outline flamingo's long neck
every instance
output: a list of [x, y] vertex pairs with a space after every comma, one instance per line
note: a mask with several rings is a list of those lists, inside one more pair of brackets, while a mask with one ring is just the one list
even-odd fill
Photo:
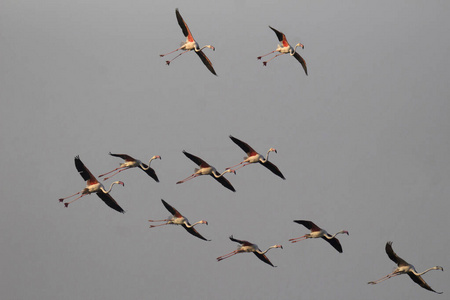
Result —
[[108, 194], [112, 189], [113, 185], [118, 184], [118, 182], [114, 182], [109, 186], [111, 187], [107, 190], [104, 189], [103, 186], [99, 188], [105, 193]]
[[211, 45], [206, 45], [199, 49], [197, 48], [197, 44], [196, 47], [193, 49], [197, 52], [198, 52], [204, 49], [205, 48], [209, 48], [210, 46]]
[[155, 156], [154, 156], [149, 160], [148, 165], [146, 168], [142, 163], [140, 165], [143, 170], [148, 170], [150, 167], [150, 165], [152, 161], [153, 160], [159, 157]]
[[435, 270], [439, 269], [439, 268], [435, 266], [435, 267], [430, 268], [420, 273], [415, 272], [414, 268], [412, 271], [415, 275], [419, 276], [424, 274], [430, 271], [431, 270]]
[[297, 44], [294, 48], [294, 49], [290, 51], [290, 55], [293, 56], [296, 52], [296, 48], [300, 45]]
[[269, 247], [268, 249], [262, 252], [257, 250], [256, 252], [257, 252], [262, 255], [263, 254], [267, 253], [270, 249], [275, 248], [276, 248], [278, 247], [274, 245], [274, 246]]
[[223, 176], [225, 173], [229, 173], [230, 171], [231, 170], [226, 170], [219, 175], [217, 175], [215, 171], [216, 170], [212, 171], [212, 173], [215, 178], [219, 178]]
[[184, 224], [185, 224], [187, 228], [191, 228], [198, 224], [204, 223], [201, 221], [199, 221], [191, 225], [189, 225], [185, 220]]
[[272, 150], [270, 149], [269, 149], [266, 155], [266, 158], [264, 159], [260, 158], [260, 161], [263, 163], [267, 162], [269, 158], [269, 155]]
[[330, 237], [328, 238], [331, 239], [338, 235], [338, 234], [342, 234], [345, 232], [340, 231], [336, 233]]

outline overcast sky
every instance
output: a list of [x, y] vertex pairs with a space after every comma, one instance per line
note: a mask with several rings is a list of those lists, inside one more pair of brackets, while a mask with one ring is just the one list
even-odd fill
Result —
[[[355, 299], [425, 299], [449, 297], [450, 189], [450, 40], [448, 36], [450, 7], [449, 1], [220, 1], [124, 1], [8, 0], [0, 2], [0, 132], [1, 150], [0, 165], [1, 225], [0, 288], [3, 299]], [[107, 207], [96, 195], [86, 196], [65, 208], [57, 199], [81, 191], [86, 185], [73, 164], [77, 154], [95, 176], [117, 167], [122, 160], [109, 156], [109, 152], [128, 154], [144, 161], [157, 154], [163, 158], [151, 163], [160, 178], [159, 184], [137, 168], [113, 177], [126, 183], [113, 188], [111, 194], [127, 213], [121, 214]], [[250, 165], [226, 176], [237, 190], [234, 194], [206, 175], [178, 185], [174, 183], [192, 174], [195, 164], [182, 154], [183, 149], [206, 160], [220, 171], [241, 161], [245, 153], [228, 138], [230, 134], [250, 144], [254, 149], [264, 155], [271, 146], [278, 150], [269, 157], [287, 179], [281, 179], [260, 165]], [[404, 274], [371, 287], [366, 283], [388, 274], [395, 266], [383, 250], [387, 241], [393, 241], [394, 251], [421, 271], [439, 264], [445, 271], [432, 271], [423, 276], [432, 288], [445, 293], [440, 296], [424, 290]], [[185, 39], [174, 15], [177, 6], [200, 46], [211, 43], [217, 50], [204, 49], [219, 76], [212, 75], [194, 53], [186, 53], [167, 66], [159, 54], [175, 50]], [[210, 243], [194, 237], [177, 225], [149, 229], [148, 219], [163, 219], [169, 215], [160, 198], [174, 206], [193, 223], [204, 218], [209, 224], [195, 227]], [[320, 238], [292, 244], [287, 240], [310, 232], [294, 219], [312, 220], [332, 234], [345, 228], [351, 235], [339, 237], [344, 250], [341, 255]], [[264, 66], [256, 57], [274, 50], [279, 42], [269, 25], [285, 33], [292, 46], [300, 42], [306, 46], [298, 51], [307, 62], [309, 77], [294, 58], [284, 54]], [[231, 236], [257, 243], [262, 250], [279, 243], [285, 249], [273, 249], [266, 254], [277, 268], [272, 268], [251, 254], [240, 254], [217, 263], [216, 258], [237, 248], [227, 237]]]

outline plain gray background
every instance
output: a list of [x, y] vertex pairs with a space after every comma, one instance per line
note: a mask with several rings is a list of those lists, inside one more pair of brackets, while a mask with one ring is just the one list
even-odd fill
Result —
[[[428, 299], [448, 296], [449, 271], [450, 151], [450, 76], [449, 1], [204, 1], [50, 1], [4, 1], [0, 2], [0, 136], [1, 140], [0, 283], [2, 299], [382, 299]], [[85, 183], [75, 169], [73, 158], [78, 155], [95, 176], [117, 167], [122, 160], [108, 156], [108, 152], [128, 154], [144, 161], [157, 154], [163, 158], [152, 163], [161, 181], [157, 183], [140, 170], [128, 170], [113, 178], [125, 181], [125, 187], [116, 186], [111, 194], [127, 212], [123, 215], [107, 207], [96, 195], [87, 196], [65, 208], [57, 199], [84, 189]], [[199, 156], [221, 170], [239, 162], [245, 154], [227, 136], [231, 134], [247, 142], [263, 155], [272, 146], [279, 152], [270, 156], [286, 177], [285, 182], [260, 165], [252, 165], [226, 175], [238, 192], [232, 193], [206, 175], [180, 185], [174, 184], [192, 173], [195, 165], [182, 154], [182, 149]], [[371, 287], [366, 283], [390, 273], [394, 267], [383, 249], [389, 239], [397, 253], [420, 271], [438, 264], [446, 271], [433, 271], [423, 276], [433, 289], [445, 292], [441, 297], [423, 289], [403, 275]], [[194, 53], [184, 54], [168, 67], [158, 55], [175, 49], [185, 39], [174, 17], [177, 6], [200, 46], [211, 43], [217, 51], [205, 50], [219, 76], [213, 76]], [[164, 218], [170, 215], [160, 202], [161, 197], [194, 222], [205, 218], [210, 226], [198, 225], [198, 232], [213, 241], [205, 242], [190, 235], [178, 225], [149, 229], [147, 220]], [[341, 255], [321, 239], [292, 244], [287, 240], [309, 232], [293, 219], [312, 220], [332, 233], [346, 228], [351, 236], [339, 236], [344, 251]], [[290, 44], [304, 43], [305, 49], [299, 51], [308, 64], [309, 77], [294, 58], [287, 55], [277, 58], [264, 67], [256, 57], [274, 50], [278, 42], [269, 25], [285, 33]], [[263, 249], [280, 242], [285, 248], [272, 250], [267, 254], [277, 269], [264, 264], [252, 254], [241, 254], [217, 263], [215, 258], [237, 248], [227, 237], [231, 235], [257, 243]]]

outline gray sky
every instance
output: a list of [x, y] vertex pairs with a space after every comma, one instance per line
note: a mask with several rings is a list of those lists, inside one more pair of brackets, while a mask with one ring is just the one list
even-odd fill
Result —
[[[0, 286], [3, 299], [231, 299], [430, 299], [438, 296], [417, 286], [406, 274], [371, 287], [366, 283], [390, 273], [394, 266], [383, 250], [390, 239], [396, 252], [420, 271], [435, 265], [444, 266], [445, 272], [433, 271], [423, 276], [431, 287], [448, 295], [449, 267], [450, 155], [450, 73], [450, 41], [448, 37], [450, 4], [446, 1], [241, 1], [214, 3], [207, 1], [99, 1], [1, 1], [0, 5], [0, 133], [2, 154], [0, 158], [1, 227]], [[145, 161], [157, 153], [163, 159], [151, 163], [161, 180], [158, 184], [140, 170], [128, 170], [113, 178], [125, 181], [125, 187], [116, 186], [111, 194], [127, 212], [123, 215], [109, 208], [95, 195], [87, 196], [65, 208], [57, 199], [81, 190], [86, 185], [75, 169], [73, 158], [78, 155], [95, 176], [117, 167], [121, 160], [107, 155], [109, 151], [129, 154]], [[285, 182], [257, 164], [226, 175], [238, 192], [231, 193], [206, 175], [180, 185], [174, 184], [192, 173], [195, 165], [182, 154], [183, 149], [208, 161], [220, 170], [239, 162], [245, 154], [229, 138], [230, 134], [249, 143], [263, 155], [272, 146], [279, 151], [270, 156], [286, 177]], [[212, 76], [193, 52], [183, 55], [168, 67], [158, 55], [175, 49], [184, 38], [174, 15], [177, 6], [200, 45], [213, 44], [217, 51], [205, 50], [219, 76]], [[203, 218], [210, 223], [196, 228], [212, 242], [201, 241], [175, 225], [149, 229], [147, 220], [169, 216], [159, 199], [163, 198], [194, 222]], [[312, 220], [332, 233], [346, 228], [351, 236], [339, 236], [345, 253], [340, 254], [320, 239], [291, 244], [287, 240], [309, 232], [293, 219]], [[291, 56], [281, 56], [264, 67], [256, 57], [274, 50], [278, 42], [269, 25], [285, 33], [292, 46], [301, 41], [306, 47], [299, 51], [308, 64], [309, 77]], [[280, 243], [285, 248], [272, 250], [267, 255], [277, 268], [271, 268], [250, 254], [241, 254], [217, 263], [215, 258], [237, 248], [227, 237], [231, 235], [257, 243], [261, 249]]]

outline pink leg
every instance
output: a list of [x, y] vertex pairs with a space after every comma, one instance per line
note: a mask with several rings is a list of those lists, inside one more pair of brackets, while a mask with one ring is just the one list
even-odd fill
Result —
[[291, 241], [293, 243], [294, 243], [307, 239], [307, 237], [305, 236], [301, 236], [303, 237], [293, 238], [288, 240]]
[[[106, 180], [116, 175], [121, 172], [129, 169], [129, 167], [124, 167], [124, 169], [120, 170], [108, 177], [105, 177], [104, 180]], [[104, 175], [108, 174], [107, 172], [106, 174], [102, 174]], [[111, 173], [110, 171], [109, 173]]]
[[285, 54], [286, 53], [282, 53], [275, 55], [275, 56], [268, 60], [263, 62], [263, 65], [266, 66], [268, 62], [281, 55]]
[[240, 163], [230, 167], [227, 167], [226, 170], [231, 169], [244, 163], [244, 161], [240, 162]]
[[160, 57], [163, 57], [167, 55], [175, 52], [181, 49], [182, 48], [178, 48], [168, 53], [164, 54], [160, 54]]
[[78, 197], [68, 202], [64, 203], [65, 207], [68, 207], [69, 204], [81, 198], [86, 195], [88, 194], [83, 194]]
[[119, 167], [109, 172], [99, 175], [98, 177], [102, 177], [106, 175], [116, 171], [123, 168], [127, 168], [125, 167]]
[[218, 257], [217, 256], [217, 261], [221, 261], [222, 260], [230, 257], [238, 253], [237, 250], [235, 250], [231, 252], [222, 256]]
[[258, 57], [256, 58], [259, 60], [263, 57], [264, 57], [273, 53], [277, 51], [273, 51], [269, 53]]
[[164, 224], [154, 225], [150, 225], [149, 228], [152, 228], [161, 226], [168, 225], [168, 223], [162, 223]]
[[200, 175], [195, 173], [186, 178], [182, 180], [177, 182], [176, 184], [184, 183], [185, 182], [198, 176]]
[[166, 61], [166, 64], [169, 65], [170, 65], [171, 62], [183, 54], [190, 51], [191, 50], [187, 50], [181, 53], [176, 56], [171, 60]]
[[64, 198], [60, 198], [59, 201], [59, 202], [63, 202], [64, 200], [72, 197], [81, 193], [82, 192], [77, 192], [79, 193], [76, 193], [70, 196]]
[[384, 281], [392, 277], [394, 277], [398, 275], [400, 275], [400, 273], [391, 273], [377, 280], [368, 282], [368, 284], [376, 284], [380, 282]]
[[244, 164], [243, 164], [239, 167], [234, 169], [234, 171], [235, 171], [248, 165], [252, 163], [246, 163]]

